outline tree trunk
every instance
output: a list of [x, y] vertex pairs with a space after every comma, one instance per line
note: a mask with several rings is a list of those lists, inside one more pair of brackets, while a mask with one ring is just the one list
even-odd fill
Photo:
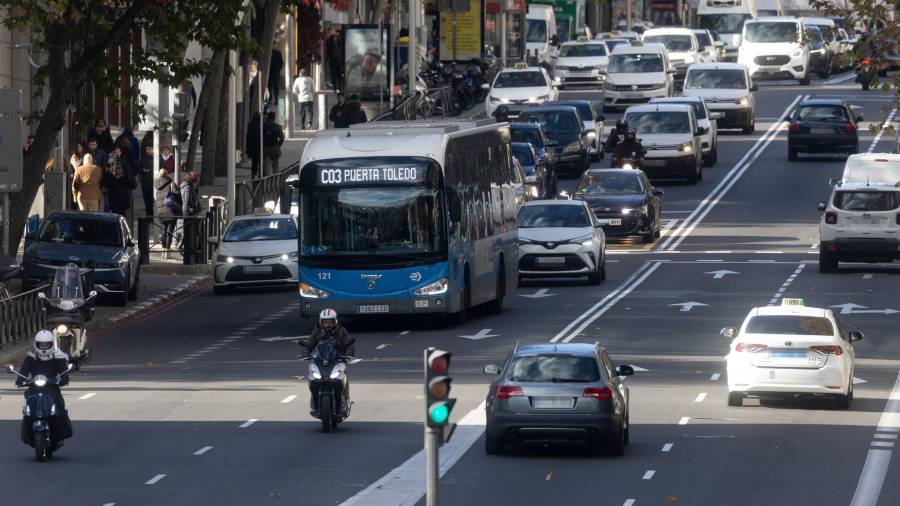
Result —
[[209, 97], [211, 93], [210, 89], [212, 86], [212, 68], [204, 77], [203, 84], [194, 115], [192, 123], [193, 127], [189, 141], [187, 159], [189, 170], [194, 170], [194, 163], [196, 155], [196, 151], [205, 126], [205, 119], [208, 107]]
[[389, 21], [390, 17], [388, 7], [389, 3], [388, 0], [377, 0], [374, 10], [370, 13], [370, 24], [377, 24], [383, 19], [386, 25]]
[[[262, 86], [262, 93], [265, 94], [267, 87], [268, 74], [270, 66], [272, 50], [274, 42], [275, 28], [279, 11], [283, 0], [267, 0], [265, 4], [264, 13], [264, 25], [261, 35], [259, 55], [259, 74], [258, 85]], [[260, 110], [258, 98], [259, 92], [253, 93], [250, 99], [250, 105], [251, 117], [253, 112]]]
[[220, 48], [213, 54], [213, 66], [211, 74], [210, 93], [203, 129], [204, 140], [202, 154], [201, 185], [212, 185], [214, 181], [217, 145], [218, 141], [218, 124], [220, 120], [220, 115], [222, 96], [222, 82], [225, 76], [226, 59], [229, 51]]
[[228, 99], [229, 81], [229, 76], [232, 70], [226, 60], [225, 69], [221, 83], [221, 88], [220, 95], [222, 98], [219, 103], [219, 120], [216, 125], [218, 131], [217, 136], [218, 142], [216, 148], [216, 163], [215, 165], [216, 171], [215, 175], [221, 177], [227, 176], [228, 129], [228, 121], [229, 107], [236, 107], [236, 104], [230, 103]]

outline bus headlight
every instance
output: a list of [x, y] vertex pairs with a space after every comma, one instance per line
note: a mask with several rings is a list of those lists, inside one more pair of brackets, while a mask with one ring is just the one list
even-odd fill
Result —
[[301, 297], [309, 298], [324, 299], [330, 297], [330, 293], [326, 291], [317, 288], [305, 283], [299, 283], [299, 293]]
[[430, 295], [437, 295], [446, 293], [448, 289], [448, 280], [444, 278], [437, 281], [417, 289], [414, 292], [415, 295], [423, 296]]

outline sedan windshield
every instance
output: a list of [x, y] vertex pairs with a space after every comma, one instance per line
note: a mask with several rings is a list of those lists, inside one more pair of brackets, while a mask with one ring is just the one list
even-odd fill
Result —
[[827, 318], [796, 315], [762, 315], [752, 317], [747, 324], [745, 333], [791, 335], [826, 336], [834, 336], [833, 326]]
[[591, 226], [590, 220], [584, 207], [580, 205], [536, 205], [532, 206], [526, 206], [521, 209], [518, 215], [518, 228], [558, 227], [571, 228], [582, 228]]
[[797, 121], [824, 122], [837, 122], [844, 123], [848, 121], [843, 107], [839, 106], [801, 106], [797, 115]]
[[692, 50], [692, 37], [688, 35], [664, 34], [652, 35], [644, 37], [644, 43], [658, 43], [664, 45], [669, 52], [686, 52]]
[[900, 196], [897, 192], [879, 191], [841, 191], [835, 193], [833, 201], [835, 207], [841, 210], [848, 211], [891, 211], [900, 207]]
[[122, 247], [123, 241], [117, 221], [95, 220], [64, 217], [52, 217], [45, 221], [41, 229], [38, 240], [41, 241], [72, 244], [83, 244]]
[[600, 375], [596, 360], [592, 358], [559, 354], [546, 354], [548, 355], [523, 356], [515, 359], [510, 368], [507, 379], [511, 382], [595, 382], [600, 380]]
[[760, 43], [782, 43], [797, 42], [799, 38], [798, 28], [796, 23], [782, 22], [759, 22], [746, 24], [744, 39], [749, 42]]
[[223, 242], [271, 241], [272, 240], [293, 240], [297, 238], [297, 229], [292, 218], [260, 218], [258, 219], [245, 219], [234, 221], [224, 235]]
[[542, 73], [534, 70], [529, 72], [503, 72], [499, 74], [494, 84], [494, 88], [540, 87], [546, 87], [547, 83]]
[[734, 69], [700, 69], [689, 71], [685, 86], [685, 88], [706, 89], [747, 89], [744, 70]]
[[524, 121], [533, 121], [539, 123], [547, 134], [558, 133], [577, 133], [579, 130], [579, 123], [574, 113], [570, 111], [561, 111], [529, 112], [527, 111], [519, 115], [519, 120]]
[[686, 133], [691, 131], [690, 126], [689, 115], [684, 112], [674, 112], [653, 111], [649, 112], [637, 112], [628, 114], [626, 117], [629, 127], [635, 129], [638, 134], [663, 134]]
[[614, 73], [635, 73], [664, 72], [663, 60], [661, 55], [654, 53], [649, 53], [645, 54], [629, 54], [613, 55], [610, 60], [609, 68], [609, 72]]
[[560, 48], [559, 53], [559, 57], [601, 57], [607, 55], [605, 45], [601, 44], [579, 44], [577, 45], [566, 45]]
[[576, 193], [580, 194], [595, 195], [638, 195], [643, 193], [643, 189], [638, 175], [633, 173], [600, 173], [586, 174], [579, 182], [576, 188]]

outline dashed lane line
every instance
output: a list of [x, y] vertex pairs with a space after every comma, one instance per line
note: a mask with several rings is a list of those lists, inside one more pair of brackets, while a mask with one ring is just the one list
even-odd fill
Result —
[[249, 427], [258, 421], [257, 419], [250, 419], [248, 420], [239, 426], [239, 428], [247, 428]]
[[689, 423], [690, 419], [690, 417], [683, 417], [679, 420], [678, 425], [686, 425]]
[[718, 381], [720, 377], [720, 373], [713, 373], [710, 379], [712, 381]]
[[[876, 441], [871, 442], [863, 468], [853, 497], [850, 506], [873, 506], [877, 504], [892, 457], [894, 442]], [[874, 440], [880, 434], [896, 435], [900, 429], [900, 373], [899, 373], [889, 394], [887, 402], [877, 426]]]
[[702, 393], [698, 394], [694, 401], [695, 403], [699, 403], [703, 402], [706, 398], [708, 394], [705, 392], [700, 392]]
[[293, 400], [297, 398], [297, 395], [290, 395], [280, 401], [280, 403], [285, 404], [292, 402]]
[[202, 448], [193, 453], [193, 455], [198, 456], [202, 455], [209, 451], [209, 450], [213, 449], [213, 446], [206, 446]]
[[768, 305], [771, 306], [776, 305], [782, 299], [785, 292], [795, 280], [799, 274], [803, 271], [807, 264], [805, 263], [800, 263], [796, 269], [785, 281], [779, 288], [770, 300]]
[[880, 141], [885, 131], [885, 128], [890, 125], [898, 109], [895, 108], [891, 110], [884, 123], [874, 138], [869, 147], [867, 152], [872, 154]]
[[88, 393], [78, 398], [78, 400], [86, 400], [91, 398], [95, 396], [97, 394], [92, 392], [93, 393]]
[[646, 470], [642, 477], [643, 480], [651, 480], [655, 474], [656, 470]]
[[670, 453], [674, 445], [671, 443], [665, 443], [661, 449], [662, 454], [663, 453]]

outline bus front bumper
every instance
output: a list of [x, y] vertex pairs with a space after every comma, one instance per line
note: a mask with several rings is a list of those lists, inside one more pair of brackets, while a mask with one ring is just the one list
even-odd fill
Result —
[[334, 309], [340, 316], [363, 316], [384, 314], [433, 314], [448, 313], [450, 309], [450, 295], [449, 293], [439, 296], [430, 296], [403, 298], [377, 298], [362, 300], [300, 297], [301, 317], [317, 317], [321, 310], [328, 308]]

